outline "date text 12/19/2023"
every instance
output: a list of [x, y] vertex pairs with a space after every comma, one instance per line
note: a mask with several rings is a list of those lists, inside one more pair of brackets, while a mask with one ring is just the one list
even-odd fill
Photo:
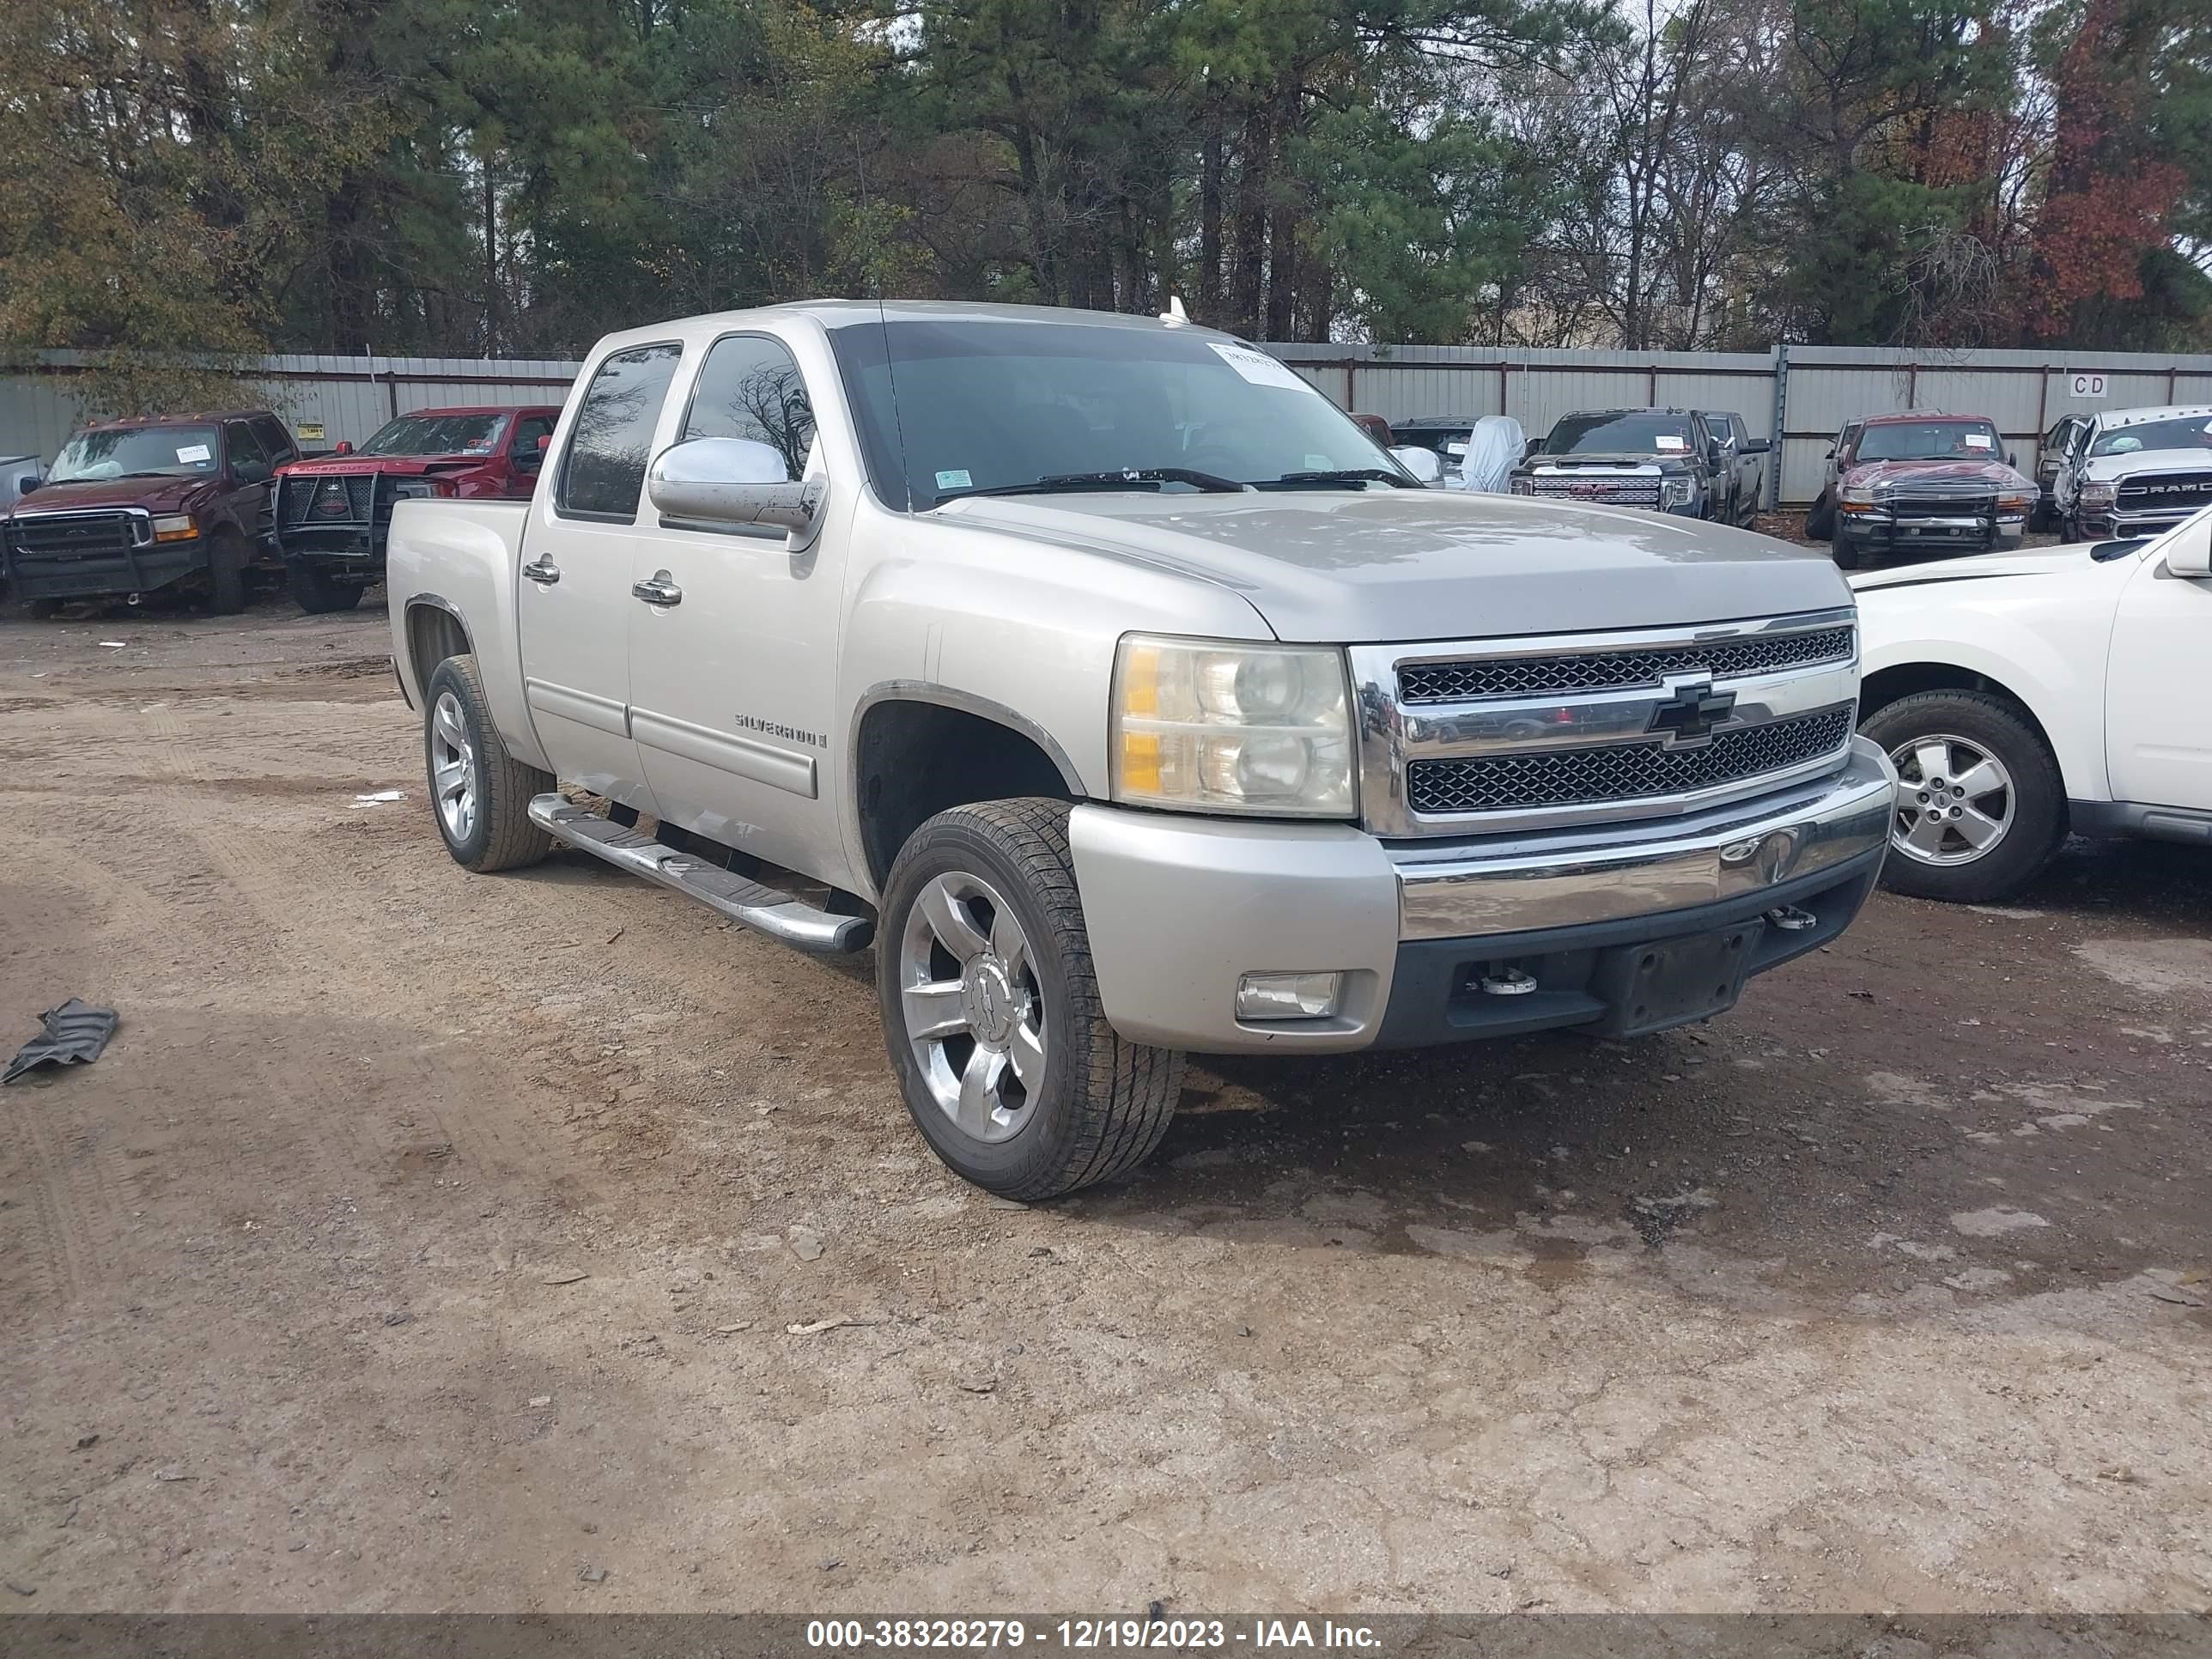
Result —
[[1013, 1619], [1010, 1618], [835, 1619], [808, 1620], [805, 1639], [809, 1649], [836, 1651], [887, 1649], [972, 1650], [999, 1649], [1056, 1649], [1066, 1651], [1154, 1650], [1159, 1650], [1335, 1649], [1370, 1654], [1382, 1646], [1381, 1638], [1368, 1626], [1295, 1618], [1208, 1619], [1130, 1618]]

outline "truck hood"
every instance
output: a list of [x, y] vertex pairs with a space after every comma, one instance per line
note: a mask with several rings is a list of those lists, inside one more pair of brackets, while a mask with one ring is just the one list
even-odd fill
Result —
[[465, 469], [490, 464], [495, 458], [487, 453], [440, 456], [366, 457], [356, 454], [325, 457], [286, 464], [279, 469], [281, 476], [290, 477], [306, 477], [415, 476]]
[[181, 511], [213, 482], [199, 478], [120, 477], [46, 484], [17, 502], [14, 511], [23, 514], [118, 507], [142, 507], [156, 513]]
[[2060, 548], [1972, 556], [1857, 574], [1849, 580], [1854, 592], [1863, 592], [1888, 587], [1915, 586], [1933, 583], [2023, 577], [2059, 573], [2076, 567], [2090, 557], [2087, 545], [2071, 545]]
[[2199, 474], [2212, 472], [2212, 449], [2193, 447], [2189, 448], [2132, 452], [2095, 458], [2087, 462], [2083, 476], [2087, 481], [2110, 482], [2166, 472]]
[[1845, 487], [1862, 488], [1881, 484], [1936, 487], [1953, 484], [1987, 486], [2026, 491], [2035, 488], [2034, 481], [2001, 460], [1980, 461], [1960, 459], [1893, 459], [1872, 461], [1853, 466], [1843, 475]]
[[1827, 555], [1740, 530], [1644, 512], [1443, 490], [1267, 494], [963, 498], [938, 510], [941, 517], [1201, 579], [1243, 596], [1282, 640], [1349, 644], [1591, 631], [1730, 620], [1847, 605], [1850, 593]]

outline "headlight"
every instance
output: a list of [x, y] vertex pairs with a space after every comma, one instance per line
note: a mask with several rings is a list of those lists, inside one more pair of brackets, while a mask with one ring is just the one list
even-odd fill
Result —
[[1891, 493], [1887, 485], [1860, 485], [1845, 486], [1839, 497], [1840, 501], [1846, 506], [1872, 507], [1887, 506]]
[[446, 481], [423, 478], [398, 483], [392, 487], [392, 494], [395, 499], [413, 499], [447, 496], [455, 493], [453, 486]]
[[1357, 805], [1345, 659], [1335, 647], [1243, 644], [1132, 635], [1123, 637], [1117, 652], [1113, 697], [1113, 792], [1119, 802], [1186, 810], [1287, 817], [1352, 817]]
[[2105, 507], [2112, 505], [2116, 501], [2118, 484], [2109, 483], [2089, 483], [2083, 484], [2078, 493], [2077, 504], [2082, 506]]
[[1691, 498], [1692, 488], [1692, 481], [1686, 477], [1669, 477], [1661, 479], [1659, 502], [1662, 508], [1687, 505]]
[[196, 534], [194, 521], [189, 514], [156, 517], [151, 521], [155, 543], [191, 539]]
[[1514, 495], [1534, 495], [1535, 492], [1533, 478], [1516, 477], [1510, 479], [1510, 492]]
[[2038, 503], [2039, 497], [2038, 492], [2023, 492], [2016, 491], [2002, 494], [1998, 496], [1996, 504], [2000, 514], [2024, 514], [2033, 509]]

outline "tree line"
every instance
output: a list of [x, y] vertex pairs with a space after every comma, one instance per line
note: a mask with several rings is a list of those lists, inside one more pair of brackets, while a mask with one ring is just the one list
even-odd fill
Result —
[[2212, 8], [2203, 0], [16, 0], [0, 40], [0, 344], [85, 349], [127, 379], [178, 349], [572, 356], [603, 331], [668, 316], [807, 296], [877, 293], [1152, 311], [1179, 296], [1193, 316], [1257, 338], [1720, 349], [1805, 342], [2145, 348], [2212, 344]]

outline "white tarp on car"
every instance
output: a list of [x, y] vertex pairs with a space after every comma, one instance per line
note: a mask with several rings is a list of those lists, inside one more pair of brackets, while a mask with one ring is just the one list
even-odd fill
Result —
[[1521, 424], [1510, 416], [1486, 415], [1476, 422], [1467, 442], [1456, 488], [1476, 493], [1508, 493], [1510, 472], [1522, 459], [1526, 441]]

